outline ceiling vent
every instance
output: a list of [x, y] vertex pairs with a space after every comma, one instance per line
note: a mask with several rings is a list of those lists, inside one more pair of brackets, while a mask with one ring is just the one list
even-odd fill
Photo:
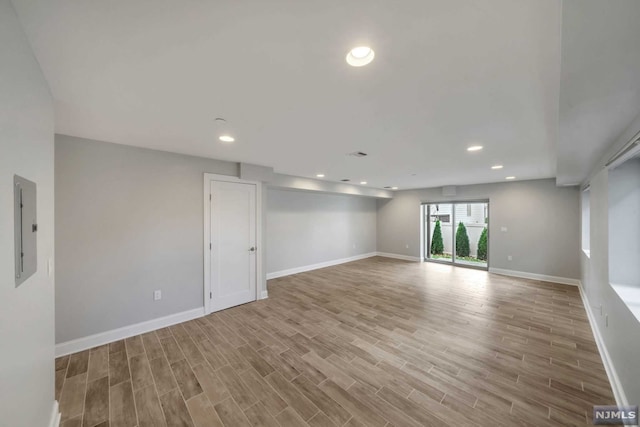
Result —
[[386, 189], [390, 189], [393, 187], [389, 186], [386, 186], [382, 188]]
[[348, 153], [348, 156], [359, 157], [364, 157], [368, 154], [360, 151], [355, 151], [357, 152]]

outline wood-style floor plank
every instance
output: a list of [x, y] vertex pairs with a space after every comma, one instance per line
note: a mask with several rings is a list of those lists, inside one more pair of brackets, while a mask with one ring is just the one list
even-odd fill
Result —
[[160, 397], [161, 403], [165, 417], [168, 426], [175, 427], [193, 427], [194, 425], [186, 405], [179, 390], [175, 389]]
[[185, 400], [188, 400], [193, 397], [202, 393], [203, 391], [201, 386], [186, 360], [180, 360], [172, 364], [171, 367], [179, 387]]
[[230, 397], [230, 394], [226, 387], [211, 367], [205, 364], [194, 366], [193, 371], [197, 379], [208, 398], [210, 402], [214, 405]]
[[229, 427], [252, 427], [244, 413], [236, 403], [233, 398], [229, 398], [213, 406], [215, 409], [224, 426]]
[[87, 375], [86, 374], [81, 374], [65, 379], [61, 394], [59, 405], [62, 416], [60, 420], [64, 421], [83, 414], [84, 406], [84, 400], [86, 388], [86, 383]]
[[414, 263], [380, 258], [363, 260], [268, 281], [270, 298], [61, 358], [56, 359], [56, 397], [60, 403], [63, 427], [132, 426], [342, 426], [346, 427], [397, 426], [557, 426], [590, 424], [593, 404], [614, 404], [614, 398], [576, 287], [508, 277], [437, 264]]
[[109, 420], [109, 384], [108, 377], [105, 376], [101, 378], [88, 383], [85, 396], [83, 426], [86, 427], [92, 427]]
[[82, 374], [87, 372], [90, 352], [87, 350], [82, 352], [71, 355], [67, 369], [66, 378], [70, 378], [76, 375]]
[[187, 401], [187, 406], [195, 426], [198, 427], [223, 427], [223, 425], [213, 406], [204, 393], [199, 395], [194, 397]]
[[117, 352], [109, 353], [109, 377], [111, 386], [118, 384], [129, 379], [130, 379], [130, 374], [129, 365], [127, 357], [126, 351], [121, 351]]
[[157, 390], [158, 394], [161, 395], [165, 394], [178, 387], [178, 386], [168, 361], [164, 356], [150, 361], [150, 366]]
[[104, 345], [91, 350], [89, 355], [88, 366], [88, 381], [92, 381], [103, 377], [108, 376], [109, 371], [108, 350], [108, 346]]
[[134, 391], [153, 384], [153, 378], [150, 366], [145, 353], [144, 352], [129, 358], [129, 362], [132, 384]]
[[166, 426], [165, 420], [157, 393], [155, 388], [152, 384], [148, 386], [134, 391], [134, 396], [138, 418], [139, 427], [161, 427]]
[[115, 385], [110, 387], [110, 423], [111, 427], [132, 427], [136, 426], [138, 422], [134, 400], [133, 391], [130, 380], [122, 382], [120, 382]]

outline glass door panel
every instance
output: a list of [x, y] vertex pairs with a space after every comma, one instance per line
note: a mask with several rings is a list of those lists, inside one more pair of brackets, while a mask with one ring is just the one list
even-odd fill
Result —
[[456, 203], [454, 206], [455, 211], [454, 254], [454, 260], [455, 264], [487, 268], [488, 243], [487, 227], [488, 223], [488, 203], [479, 203]]
[[453, 262], [453, 256], [452, 226], [453, 216], [453, 205], [449, 203], [447, 204], [431, 204], [427, 205], [427, 214], [425, 219], [427, 223], [428, 236], [427, 243], [428, 246], [425, 251], [428, 259], [446, 262]]

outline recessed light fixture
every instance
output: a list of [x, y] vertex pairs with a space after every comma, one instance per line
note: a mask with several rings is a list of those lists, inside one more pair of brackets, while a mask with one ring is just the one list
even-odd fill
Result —
[[503, 165], [495, 165], [491, 167], [491, 169], [496, 170], [502, 169], [503, 167]]
[[483, 150], [483, 146], [479, 145], [474, 145], [469, 147], [468, 146], [467, 151], [471, 152]]
[[360, 184], [362, 185], [366, 185], [367, 183], [367, 181], [361, 181]]
[[393, 188], [392, 186], [392, 190], [398, 190], [398, 187], [394, 186]]
[[229, 135], [221, 135], [219, 138], [220, 141], [230, 143], [235, 141], [235, 138]]
[[350, 50], [346, 56], [346, 60], [349, 65], [356, 67], [360, 67], [369, 64], [373, 60], [375, 56], [375, 52], [370, 47], [366, 46], [359, 46]]
[[316, 177], [319, 178], [323, 178], [326, 176], [323, 174], [317, 174]]
[[513, 176], [508, 176], [504, 179], [509, 180], [513, 180], [517, 177]]

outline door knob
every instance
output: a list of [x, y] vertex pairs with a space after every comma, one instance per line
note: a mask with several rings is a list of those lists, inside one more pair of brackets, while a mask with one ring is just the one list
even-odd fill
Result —
[[248, 250], [251, 252], [255, 252], [256, 250], [256, 248], [254, 247], [252, 247]]

